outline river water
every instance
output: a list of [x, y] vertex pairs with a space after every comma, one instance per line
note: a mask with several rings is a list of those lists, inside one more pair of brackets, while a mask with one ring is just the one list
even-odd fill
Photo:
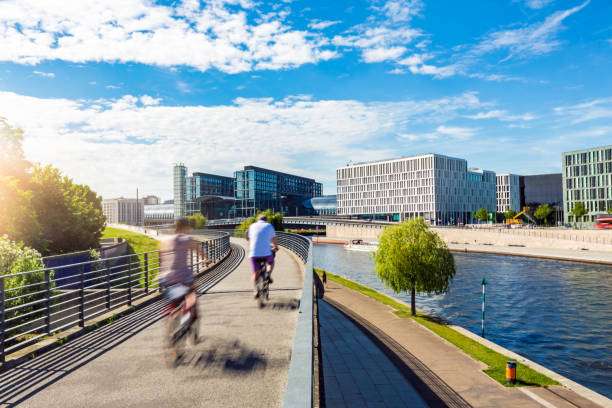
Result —
[[[590, 264], [498, 255], [454, 253], [457, 271], [449, 293], [435, 296], [417, 296], [416, 303], [418, 309], [444, 318], [477, 334], [481, 334], [482, 277], [487, 279], [485, 337], [494, 342], [604, 395], [612, 399], [612, 267]], [[409, 303], [410, 293], [393, 294], [375, 275], [373, 262], [370, 253], [346, 250], [342, 245], [316, 244], [314, 248], [314, 265], [376, 289]]]

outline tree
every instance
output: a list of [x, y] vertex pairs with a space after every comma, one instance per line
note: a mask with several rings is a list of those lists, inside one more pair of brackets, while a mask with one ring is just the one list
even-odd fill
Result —
[[422, 218], [405, 221], [396, 225], [386, 227], [379, 240], [379, 245], [373, 256], [377, 276], [396, 293], [411, 290], [411, 313], [415, 316], [415, 293], [438, 294], [447, 292], [455, 274], [454, 258], [443, 241], [425, 223]]
[[98, 247], [100, 237], [105, 226], [105, 218], [102, 211], [101, 198], [86, 185], [73, 184], [71, 179], [62, 175], [60, 170], [49, 165], [44, 167], [36, 164], [32, 170], [31, 180], [32, 192], [32, 206], [37, 215], [42, 236], [49, 239], [47, 247], [38, 249], [44, 254], [58, 254]]
[[204, 229], [207, 222], [207, 219], [200, 213], [195, 213], [194, 215], [186, 217], [190, 225], [193, 229]]
[[587, 210], [585, 204], [582, 202], [575, 202], [574, 207], [570, 213], [570, 215], [572, 215], [576, 217], [576, 221], [582, 221], [582, 217], [587, 214]]
[[517, 213], [514, 210], [510, 209], [504, 213], [504, 217], [507, 219], [511, 219], [515, 217]]
[[31, 164], [25, 160], [22, 144], [23, 138], [23, 130], [11, 127], [5, 118], [0, 117], [0, 177], [11, 176], [21, 180], [27, 178], [27, 171]]
[[480, 208], [476, 213], [476, 215], [475, 215], [478, 220], [482, 222], [486, 222], [487, 221], [489, 217], [488, 212], [486, 208]]
[[267, 222], [273, 225], [274, 229], [277, 231], [284, 231], [283, 222], [283, 215], [279, 212], [273, 213], [271, 209], [267, 209], [266, 211], [259, 211], [252, 217], [246, 220], [236, 227], [236, 231], [246, 231], [252, 223], [256, 222], [257, 217], [262, 213], [267, 216]]
[[612, 207], [609, 207], [607, 210], [607, 214], [612, 214]]
[[534, 216], [542, 222], [542, 219], [546, 224], [546, 218], [552, 213], [552, 209], [547, 205], [549, 204], [545, 204], [543, 205], [539, 205], [535, 212], [534, 211]]

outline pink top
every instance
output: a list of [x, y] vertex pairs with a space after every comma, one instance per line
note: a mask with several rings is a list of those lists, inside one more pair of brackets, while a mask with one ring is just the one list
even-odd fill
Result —
[[190, 249], [192, 246], [192, 238], [184, 234], [178, 234], [164, 243], [164, 247], [161, 252], [161, 268], [160, 279], [167, 282], [168, 285], [177, 283], [181, 283], [186, 285], [190, 285], [194, 279], [189, 260]]

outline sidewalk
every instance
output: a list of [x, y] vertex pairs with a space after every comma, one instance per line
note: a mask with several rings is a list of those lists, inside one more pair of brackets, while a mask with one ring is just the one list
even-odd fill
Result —
[[[333, 282], [329, 282], [325, 294], [325, 298], [338, 303], [376, 327], [387, 335], [415, 357], [468, 403], [474, 407], [546, 407], [569, 408], [582, 407], [595, 408], [597, 405], [560, 386], [545, 388], [511, 388], [503, 386], [485, 374], [482, 370], [486, 368], [485, 364], [475, 360], [456, 347], [411, 319], [401, 318], [393, 314], [393, 309], [368, 297]], [[322, 326], [327, 323], [321, 321]]]

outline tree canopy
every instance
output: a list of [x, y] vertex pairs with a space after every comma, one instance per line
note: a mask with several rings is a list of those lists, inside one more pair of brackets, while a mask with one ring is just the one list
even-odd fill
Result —
[[582, 202], [575, 202], [574, 207], [570, 213], [572, 215], [576, 217], [576, 221], [581, 221], [583, 216], [587, 214], [587, 210], [585, 204]]
[[264, 211], [259, 211], [252, 217], [244, 221], [238, 226], [236, 228], [237, 231], [244, 231], [248, 230], [249, 226], [254, 223], [259, 215], [263, 213], [267, 216], [267, 222], [273, 225], [274, 229], [277, 231], [284, 231], [283, 222], [283, 215], [279, 212], [273, 213], [272, 209], [268, 209]]
[[552, 210], [547, 203], [543, 205], [539, 205], [535, 212], [534, 211], [534, 216], [541, 221], [544, 221], [546, 224], [546, 219], [552, 212]]
[[204, 229], [207, 222], [207, 219], [200, 213], [195, 213], [194, 215], [186, 217], [190, 225], [193, 229]]
[[11, 240], [28, 245], [44, 255], [62, 253], [98, 247], [100, 235], [105, 225], [105, 219], [102, 211], [101, 198], [86, 185], [74, 184], [71, 179], [61, 174], [60, 170], [50, 166], [33, 165], [24, 159], [22, 145], [23, 135], [21, 131], [10, 127], [4, 118], [0, 118], [0, 234], [6, 234]]
[[489, 216], [486, 208], [480, 208], [476, 213], [475, 215], [478, 220], [482, 222], [484, 222], [488, 221]]
[[455, 274], [455, 266], [454, 259], [446, 245], [433, 230], [429, 228], [421, 218], [404, 221], [396, 225], [386, 227], [379, 240], [379, 245], [373, 256], [377, 276], [396, 293], [411, 290], [411, 311], [414, 316], [416, 312], [415, 303], [415, 293], [438, 294], [447, 292]]
[[515, 217], [517, 213], [514, 210], [510, 209], [504, 213], [504, 216], [506, 219], [510, 219]]

